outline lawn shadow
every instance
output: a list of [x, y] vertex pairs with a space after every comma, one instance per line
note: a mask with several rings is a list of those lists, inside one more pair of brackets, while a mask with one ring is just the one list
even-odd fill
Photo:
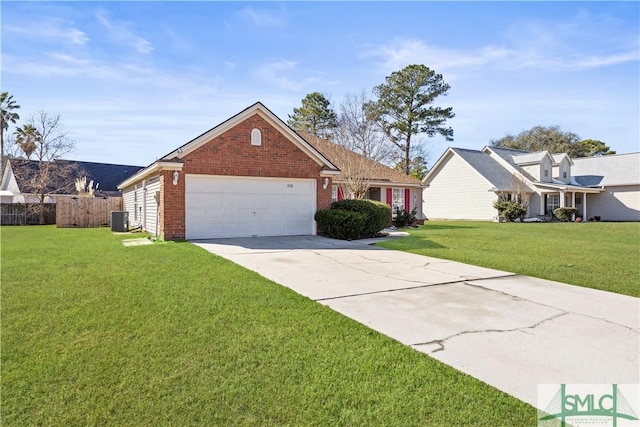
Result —
[[418, 230], [436, 230], [459, 229], [469, 229], [478, 228], [477, 226], [473, 226], [471, 225], [467, 226], [459, 225], [448, 225], [439, 223], [435, 224], [430, 224], [427, 220], [423, 225], [418, 228]]

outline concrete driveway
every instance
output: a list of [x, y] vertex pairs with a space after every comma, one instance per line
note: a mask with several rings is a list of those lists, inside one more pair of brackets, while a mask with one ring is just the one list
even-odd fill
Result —
[[315, 236], [223, 239], [192, 242], [204, 249], [237, 263], [403, 343], [537, 407], [537, 384], [640, 384], [640, 299], [573, 286], [455, 262], [384, 249], [357, 242], [346, 242]]

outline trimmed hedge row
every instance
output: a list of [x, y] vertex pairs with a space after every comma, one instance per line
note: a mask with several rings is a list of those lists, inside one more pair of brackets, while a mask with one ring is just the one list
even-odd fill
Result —
[[315, 219], [323, 234], [328, 237], [345, 240], [349, 240], [370, 237], [374, 236], [388, 225], [391, 218], [391, 208], [387, 205], [378, 201], [348, 199], [334, 202], [329, 210], [323, 210], [316, 212]]

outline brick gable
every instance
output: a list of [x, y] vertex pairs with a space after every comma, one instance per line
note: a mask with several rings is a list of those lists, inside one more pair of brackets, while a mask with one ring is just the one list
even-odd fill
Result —
[[[318, 164], [286, 137], [256, 113], [242, 122], [183, 157], [184, 167], [184, 173], [191, 174], [224, 175], [260, 177], [311, 178], [319, 178], [321, 168]], [[251, 132], [253, 128], [261, 130], [262, 136], [262, 145], [258, 146], [251, 145]]]

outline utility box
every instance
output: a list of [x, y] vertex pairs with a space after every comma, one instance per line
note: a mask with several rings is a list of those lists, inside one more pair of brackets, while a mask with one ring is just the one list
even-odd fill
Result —
[[111, 232], [127, 232], [129, 228], [129, 224], [128, 213], [127, 211], [111, 211]]

